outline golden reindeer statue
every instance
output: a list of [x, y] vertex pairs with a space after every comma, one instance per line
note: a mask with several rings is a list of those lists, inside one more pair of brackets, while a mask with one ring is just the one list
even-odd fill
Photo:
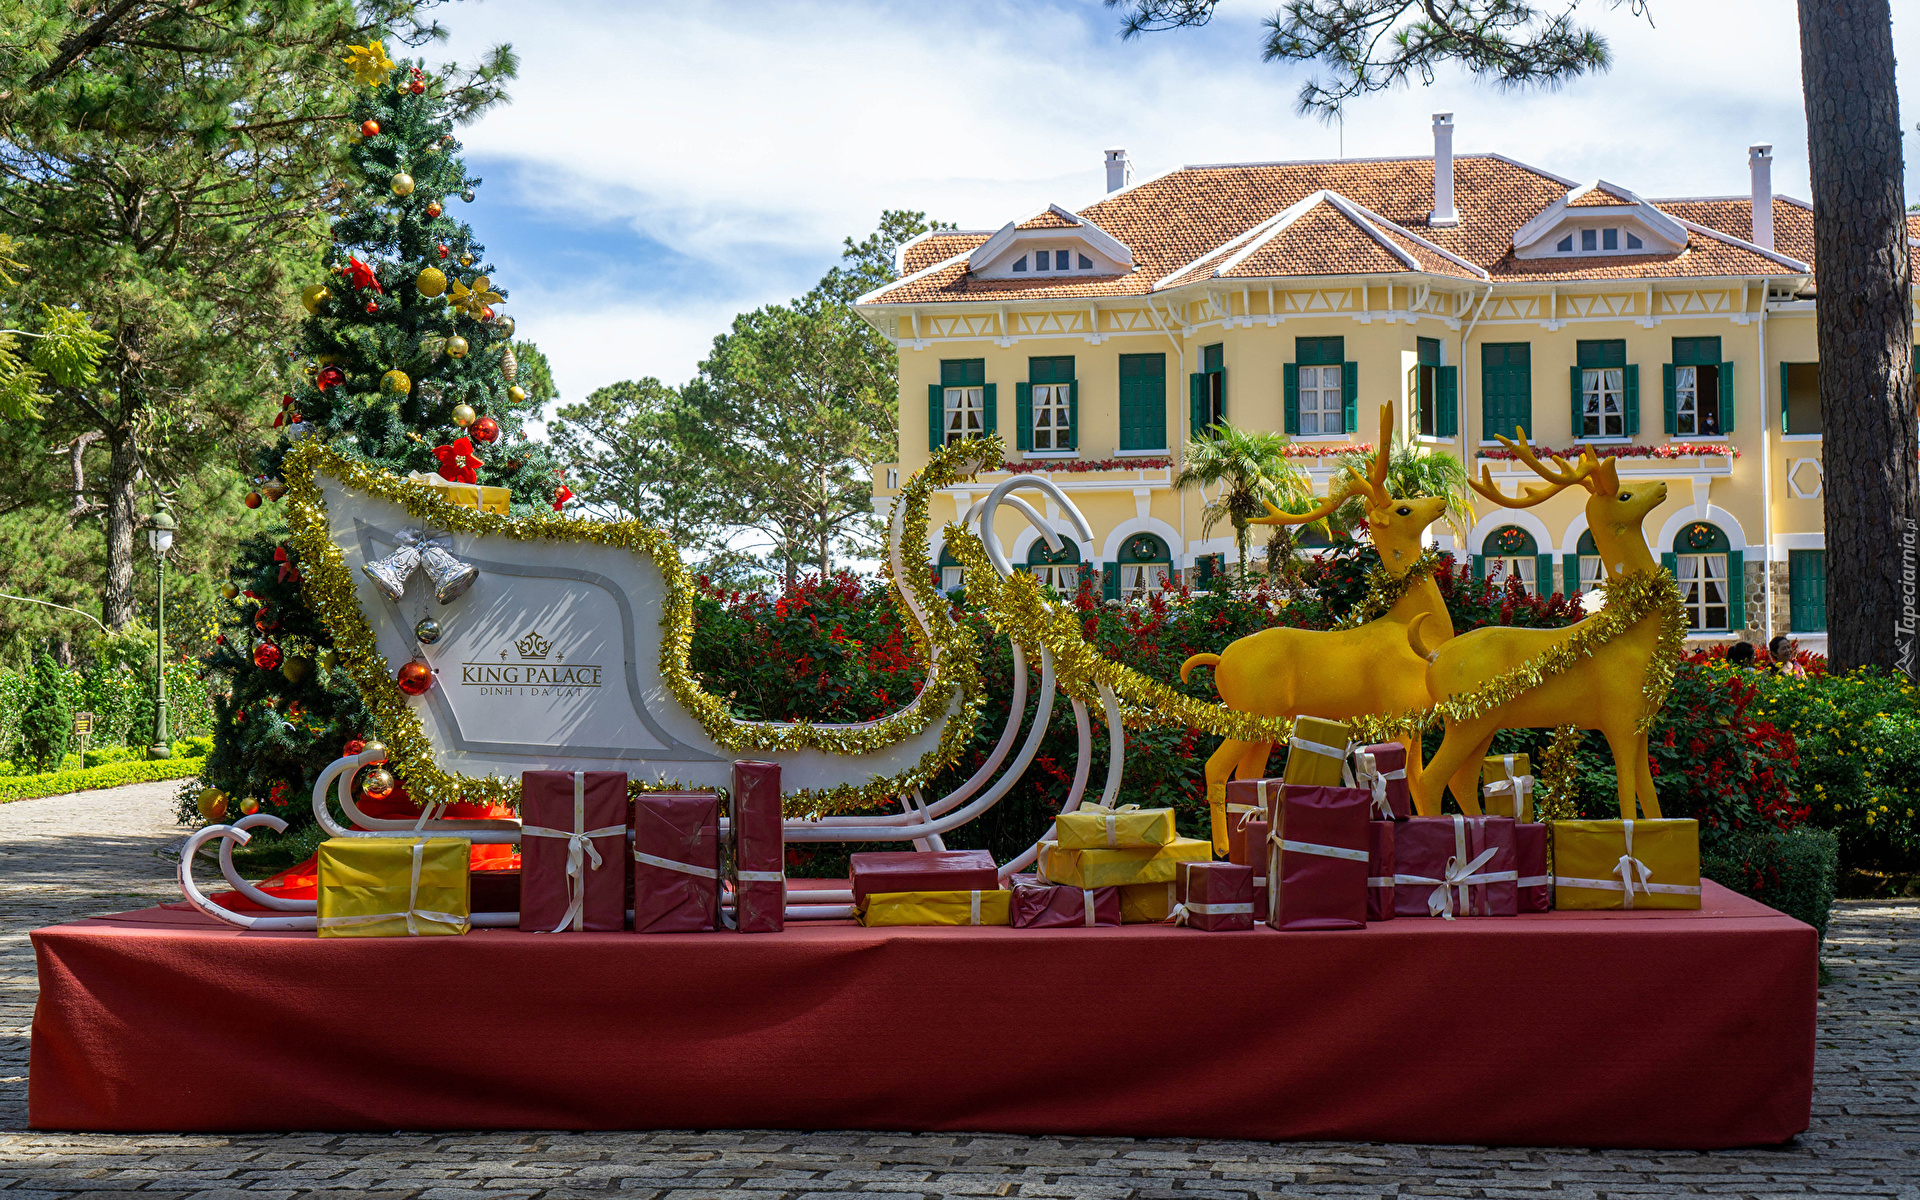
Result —
[[[1196, 654], [1181, 666], [1183, 683], [1194, 666], [1214, 666], [1216, 690], [1231, 709], [1285, 720], [1304, 715], [1340, 720], [1366, 715], [1396, 716], [1425, 710], [1431, 704], [1424, 682], [1425, 661], [1409, 647], [1406, 628], [1416, 616], [1425, 616], [1437, 641], [1452, 636], [1451, 620], [1429, 567], [1409, 578], [1422, 556], [1423, 534], [1447, 509], [1446, 497], [1392, 498], [1385, 488], [1393, 425], [1393, 404], [1381, 405], [1379, 442], [1365, 477], [1350, 471], [1310, 513], [1288, 514], [1268, 502], [1268, 516], [1252, 520], [1254, 524], [1299, 526], [1327, 517], [1353, 494], [1364, 498], [1369, 537], [1391, 582], [1392, 603], [1380, 612], [1361, 610], [1353, 626], [1324, 631], [1274, 627], [1235, 640], [1219, 654]], [[1226, 851], [1225, 786], [1229, 777], [1247, 779], [1264, 777], [1273, 743], [1228, 740], [1209, 758], [1205, 774], [1216, 849]], [[1409, 786], [1419, 771], [1420, 751], [1418, 738], [1406, 737]]]
[[1667, 499], [1666, 485], [1656, 480], [1623, 492], [1613, 459], [1599, 460], [1588, 447], [1575, 465], [1555, 456], [1551, 468], [1540, 462], [1518, 428], [1519, 440], [1499, 439], [1551, 487], [1527, 486], [1520, 497], [1505, 497], [1487, 469], [1471, 485], [1478, 494], [1503, 507], [1527, 509], [1577, 484], [1590, 491], [1584, 512], [1608, 576], [1605, 611], [1558, 630], [1489, 626], [1444, 640], [1427, 637], [1419, 616], [1406, 627], [1414, 649], [1427, 659], [1426, 685], [1445, 722], [1445, 739], [1418, 779], [1408, 776], [1421, 813], [1438, 812], [1441, 784], [1448, 785], [1465, 813], [1480, 813], [1476, 782], [1483, 758], [1497, 729], [1571, 726], [1602, 731], [1615, 758], [1620, 817], [1633, 819], [1636, 798], [1649, 819], [1661, 816], [1648, 764], [1647, 729], [1664, 701], [1686, 628], [1674, 581], [1655, 563], [1640, 527], [1645, 516]]

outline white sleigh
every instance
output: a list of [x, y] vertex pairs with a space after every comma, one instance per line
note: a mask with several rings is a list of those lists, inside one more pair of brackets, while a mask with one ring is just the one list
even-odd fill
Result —
[[[545, 518], [519, 521], [472, 512], [308, 442], [289, 455], [290, 520], [307, 588], [373, 707], [385, 742], [329, 764], [311, 793], [316, 817], [331, 837], [460, 836], [483, 844], [521, 841], [519, 820], [443, 820], [447, 800], [504, 793], [525, 770], [614, 770], [648, 783], [724, 789], [737, 758], [779, 762], [789, 810], [856, 790], [897, 804], [900, 812], [840, 814], [827, 810], [784, 820], [787, 842], [910, 842], [922, 849], [941, 848], [943, 835], [979, 817], [1007, 794], [1031, 765], [1051, 718], [1057, 690], [1052, 653], [1015, 642], [1007, 721], [979, 770], [953, 790], [929, 801], [918, 784], [942, 769], [971, 735], [966, 697], [940, 633], [951, 625], [931, 584], [924, 535], [931, 480], [915, 476], [894, 507], [887, 537], [893, 584], [929, 653], [927, 686], [907, 707], [857, 726], [739, 722], [723, 716], [675, 667], [685, 659], [662, 655], [662, 638], [682, 631], [674, 616], [687, 602], [685, 571], [657, 533], [607, 541], [606, 531], [630, 528]], [[315, 902], [271, 897], [239, 876], [230, 853], [259, 827], [285, 829], [280, 818], [258, 814], [196, 831], [183, 848], [178, 871], [183, 894], [201, 911], [247, 929], [315, 929]], [[1039, 491], [1059, 507], [1083, 543], [1092, 533], [1073, 502], [1047, 479], [1015, 475], [962, 515], [1001, 577], [1013, 573], [992, 527], [1000, 507], [1011, 506], [1057, 551], [1060, 537], [1016, 491]], [[352, 797], [355, 774], [391, 754], [412, 788], [430, 801], [417, 821], [382, 820], [360, 812]], [[278, 915], [235, 913], [208, 900], [191, 877], [195, 854], [218, 839], [221, 873], [235, 890]], [[464, 563], [453, 599], [437, 603], [429, 571], [394, 572], [395, 550], [431, 538], [451, 559], [439, 559], [443, 580]], [[1111, 748], [1101, 803], [1115, 801], [1124, 769], [1120, 706], [1105, 685], [1098, 686]], [[1091, 729], [1087, 705], [1069, 696], [1078, 734], [1078, 761], [1064, 811], [1078, 807], [1090, 781]], [[809, 890], [786, 909], [789, 920], [851, 916], [850, 892]], [[999, 449], [991, 442], [943, 453], [928, 470], [949, 479], [970, 476]], [[392, 671], [411, 659], [432, 667], [436, 684], [421, 696], [405, 700], [392, 684]], [[1037, 717], [1022, 739], [1031, 657], [1038, 663]], [[1034, 863], [1038, 842], [999, 868], [1002, 879]], [[518, 913], [474, 914], [475, 926], [517, 926]], [[423, 643], [415, 627], [429, 617], [441, 627], [435, 640]], [[341, 826], [328, 808], [330, 788], [354, 829]], [[404, 580], [395, 600], [375, 579]], [[835, 750], [846, 741], [867, 747], [858, 753]]]

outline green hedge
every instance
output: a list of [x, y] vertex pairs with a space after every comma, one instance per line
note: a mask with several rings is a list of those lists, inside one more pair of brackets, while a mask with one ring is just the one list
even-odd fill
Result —
[[1701, 875], [1815, 927], [1823, 943], [1837, 884], [1838, 839], [1833, 831], [1802, 825], [1789, 830], [1760, 827], [1729, 834], [1702, 848]]
[[0, 777], [0, 803], [17, 800], [114, 787], [135, 783], [181, 778], [201, 774], [205, 761], [204, 757], [116, 763], [91, 768], [68, 770], [31, 775]]

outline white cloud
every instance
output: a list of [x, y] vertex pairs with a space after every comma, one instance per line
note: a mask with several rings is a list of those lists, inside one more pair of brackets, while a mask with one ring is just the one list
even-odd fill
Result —
[[[1653, 5], [1656, 27], [1608, 5], [1581, 10], [1611, 37], [1617, 68], [1553, 92], [1505, 93], [1449, 71], [1437, 83], [1366, 98], [1353, 104], [1342, 131], [1293, 114], [1293, 97], [1307, 70], [1259, 62], [1260, 21], [1272, 2], [1230, 3], [1211, 28], [1117, 40], [1114, 13], [1097, 4], [750, 3], [728, 0], [667, 8], [596, 0], [520, 0], [451, 9], [454, 55], [469, 59], [486, 44], [511, 40], [523, 59], [513, 101], [462, 134], [470, 152], [510, 164], [489, 186], [545, 222], [600, 227], [613, 222], [709, 267], [714, 287], [695, 308], [649, 294], [647, 279], [628, 280], [626, 295], [596, 285], [593, 302], [543, 307], [523, 279], [514, 301], [576, 395], [609, 380], [643, 373], [682, 378], [730, 314], [805, 287], [793, 264], [811, 255], [824, 270], [845, 234], [864, 232], [882, 208], [916, 208], [969, 227], [993, 227], [1049, 200], [1080, 207], [1101, 193], [1103, 149], [1128, 146], [1140, 176], [1191, 162], [1331, 157], [1350, 156], [1430, 153], [1429, 114], [1454, 110], [1459, 151], [1495, 150], [1579, 180], [1600, 176], [1651, 196], [1745, 193], [1747, 144], [1773, 143], [1776, 188], [1806, 196], [1806, 155], [1794, 0], [1671, 0]], [[1896, 25], [1896, 50], [1909, 44], [1915, 23]], [[543, 278], [537, 286], [557, 295], [568, 281]], [[1920, 5], [1897, 4], [1902, 21]]]

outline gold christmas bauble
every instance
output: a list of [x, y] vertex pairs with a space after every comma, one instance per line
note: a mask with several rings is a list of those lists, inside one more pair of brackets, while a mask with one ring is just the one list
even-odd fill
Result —
[[456, 359], [463, 358], [469, 353], [470, 346], [465, 338], [458, 336], [449, 337], [445, 346], [446, 353], [451, 357]]
[[452, 410], [451, 419], [455, 425], [464, 428], [472, 424], [477, 420], [478, 414], [472, 406], [463, 403], [458, 405]]
[[314, 284], [303, 289], [301, 293], [301, 300], [304, 308], [310, 314], [316, 314], [320, 306], [332, 297], [328, 288], [320, 284]]
[[514, 319], [510, 315], [501, 314], [495, 318], [494, 323], [501, 337], [507, 339], [512, 338], [516, 327]]
[[401, 395], [406, 395], [410, 393], [412, 386], [412, 382], [409, 376], [403, 371], [396, 368], [388, 370], [382, 377], [382, 389], [390, 394]]
[[217, 788], [207, 787], [199, 792], [196, 799], [196, 806], [203, 819], [212, 822], [217, 822], [225, 816], [227, 805], [227, 796]]
[[330, 646], [319, 651], [317, 658], [318, 664], [324, 669], [330, 671], [336, 668], [340, 661], [338, 651]]
[[253, 815], [259, 811], [259, 802], [255, 799], [250, 797], [241, 801], [240, 806], [241, 812], [245, 815]]
[[411, 176], [404, 172], [394, 174], [391, 181], [391, 188], [394, 195], [398, 197], [404, 197], [410, 195], [414, 190], [415, 184]]
[[527, 392], [521, 387], [516, 385], [509, 387], [508, 392], [509, 398], [516, 403], [523, 402], [527, 397]]
[[383, 743], [376, 741], [368, 741], [363, 745], [361, 753], [368, 755], [367, 761], [371, 763], [383, 763], [387, 761], [388, 753], [387, 749]]
[[223, 598], [230, 600], [234, 599], [239, 595], [239, 590], [237, 586], [231, 582], [227, 582], [221, 586], [220, 591]]
[[289, 682], [298, 683], [304, 680], [311, 671], [313, 664], [312, 660], [304, 657], [290, 657], [282, 664], [281, 673]]
[[392, 773], [383, 767], [375, 767], [362, 776], [360, 782], [362, 795], [373, 800], [385, 799], [393, 793], [396, 781]]
[[446, 288], [446, 276], [438, 269], [431, 266], [422, 270], [416, 277], [416, 288], [420, 295], [431, 298], [442, 295]]
[[471, 255], [462, 254], [460, 258], [460, 261], [463, 266], [471, 266], [474, 260]]

